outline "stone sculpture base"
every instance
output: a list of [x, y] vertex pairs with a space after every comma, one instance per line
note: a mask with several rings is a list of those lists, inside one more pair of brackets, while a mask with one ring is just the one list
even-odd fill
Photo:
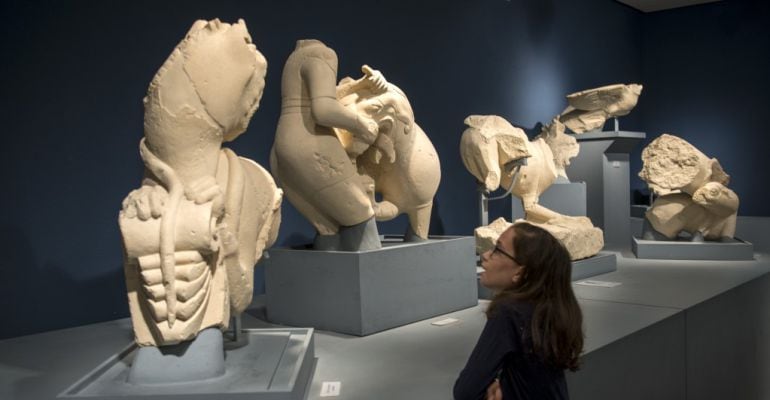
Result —
[[575, 137], [580, 144], [580, 153], [566, 169], [567, 174], [572, 180], [585, 182], [587, 186], [587, 215], [595, 226], [604, 230], [605, 248], [622, 249], [627, 247], [627, 239], [630, 235], [630, 154], [645, 138], [646, 134], [642, 132], [618, 131], [586, 132]]
[[315, 367], [313, 329], [303, 328], [286, 328], [282, 329], [253, 329], [243, 330], [243, 334], [248, 336], [248, 345], [230, 349], [225, 342], [225, 374], [220, 377], [193, 382], [170, 384], [134, 385], [127, 382], [130, 366], [139, 348], [133, 343], [123, 351], [110, 358], [58, 396], [58, 398], [87, 398], [91, 400], [109, 400], [152, 399], [175, 400], [179, 399], [220, 400], [250, 399], [255, 400], [299, 400], [304, 398]]
[[[602, 274], [612, 272], [617, 270], [617, 257], [615, 253], [605, 252], [601, 252], [589, 258], [572, 262], [572, 269], [571, 280], [576, 281]], [[477, 270], [477, 276], [479, 299], [491, 299], [494, 293], [480, 284], [478, 277], [482, 270], [479, 266]]]
[[574, 261], [572, 263], [572, 280], [575, 281], [585, 279], [594, 276], [615, 271], [617, 270], [617, 257], [615, 253], [607, 252], [602, 251], [591, 257], [585, 259]]
[[474, 237], [430, 237], [428, 241], [417, 243], [404, 243], [402, 238], [386, 236], [382, 249], [356, 252], [318, 251], [303, 249], [273, 248], [265, 264], [265, 281], [267, 317], [271, 322], [295, 326], [308, 326], [340, 333], [363, 336], [477, 305], [477, 291], [475, 275]]
[[158, 347], [152, 346], [138, 348], [135, 352], [128, 375], [128, 383], [138, 385], [179, 383], [177, 382], [191, 382], [220, 377], [225, 374], [225, 360], [223, 334], [218, 328], [208, 328], [199, 332], [193, 340], [174, 345]]
[[[554, 182], [539, 198], [539, 203], [547, 208], [563, 215], [574, 216], [586, 216], [586, 182]], [[511, 221], [524, 218], [524, 213], [521, 201], [517, 198], [512, 198], [512, 217]]]
[[668, 241], [648, 240], [641, 239], [637, 237], [632, 237], [632, 249], [637, 258], [644, 259], [694, 260], [754, 260], [753, 245], [754, 244], [735, 238], [725, 242], [705, 241], [701, 242], [692, 242], [686, 239]]

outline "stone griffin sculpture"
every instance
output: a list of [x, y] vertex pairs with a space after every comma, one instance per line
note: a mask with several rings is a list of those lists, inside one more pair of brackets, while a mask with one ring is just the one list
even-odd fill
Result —
[[583, 133], [597, 129], [601, 129], [609, 118], [627, 115], [636, 105], [644, 86], [637, 84], [614, 84], [606, 86], [585, 90], [567, 95], [568, 106], [558, 117], [561, 123], [577, 134]]
[[[484, 187], [487, 192], [492, 192], [500, 187], [509, 188], [511, 193], [521, 199], [526, 221], [547, 229], [565, 244], [573, 260], [583, 259], [597, 254], [604, 244], [602, 231], [594, 226], [588, 218], [562, 215], [539, 204], [539, 197], [557, 178], [569, 161], [577, 152], [577, 144], [573, 136], [565, 135], [563, 125], [556, 119], [544, 127], [540, 135], [531, 141], [521, 129], [515, 127], [499, 116], [471, 115], [464, 120], [467, 127], [462, 136], [460, 148], [463, 161], [468, 170]], [[481, 252], [492, 246], [496, 237], [484, 239], [483, 231], [477, 230], [477, 250]]]
[[[378, 126], [378, 136], [372, 146], [363, 143], [350, 133], [342, 129], [334, 129], [360, 175], [369, 183], [367, 192], [374, 209], [376, 221], [387, 221], [403, 213], [408, 214], [409, 224], [405, 237], [407, 241], [427, 240], [434, 195], [439, 187], [441, 175], [438, 155], [427, 135], [416, 122], [412, 108], [404, 92], [394, 84], [387, 82], [381, 72], [364, 65], [362, 69], [364, 76], [357, 80], [346, 76], [337, 87], [337, 97], [344, 106], [367, 118], [374, 120]], [[383, 199], [379, 202], [375, 200], [375, 193], [380, 193]]]
[[[358, 80], [347, 78], [337, 86], [337, 57], [335, 52], [318, 40], [300, 40], [285, 64], [282, 80], [282, 110], [271, 155], [271, 168], [288, 199], [312, 224], [317, 232], [313, 248], [325, 250], [359, 251], [375, 249], [381, 246], [375, 220], [388, 220], [405, 211], [410, 217], [411, 238], [426, 238], [432, 202], [440, 177], [437, 155], [424, 133], [415, 123], [411, 107], [402, 91], [385, 80], [381, 73], [365, 68], [365, 77]], [[382, 193], [383, 201], [375, 202], [376, 192]]]
[[173, 51], [152, 80], [145, 98], [144, 138], [140, 141], [140, 153], [146, 167], [144, 179], [140, 188], [131, 192], [123, 202], [119, 220], [125, 251], [125, 271], [131, 315], [136, 341], [141, 346], [162, 346], [175, 344], [195, 338], [199, 331], [208, 328], [227, 329], [231, 313], [241, 313], [251, 301], [253, 290], [253, 268], [265, 249], [275, 241], [280, 220], [281, 191], [267, 172], [255, 162], [238, 156], [221, 144], [233, 140], [245, 131], [262, 95], [267, 62], [254, 45], [243, 20], [231, 25], [213, 20], [195, 22], [185, 37]]
[[712, 240], [725, 240], [733, 238], [735, 232], [739, 200], [737, 195], [727, 187], [730, 177], [724, 171], [717, 159], [709, 158], [688, 142], [674, 135], [663, 134], [651, 142], [642, 152], [643, 167], [639, 174], [640, 178], [647, 182], [651, 190], [659, 196], [646, 213], [643, 239], [652, 240], [673, 240], [682, 232], [690, 233], [693, 241]]

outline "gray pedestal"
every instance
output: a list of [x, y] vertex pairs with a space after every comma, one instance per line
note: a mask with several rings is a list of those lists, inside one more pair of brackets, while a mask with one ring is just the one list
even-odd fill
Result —
[[632, 239], [632, 249], [637, 258], [644, 259], [696, 260], [754, 260], [753, 244], [749, 243], [736, 238], [728, 242], [716, 242], [712, 241], [694, 242], [684, 240], [676, 241], [668, 241], [646, 240], [634, 237]]
[[304, 398], [308, 384], [312, 379], [315, 362], [313, 340], [313, 329], [302, 328], [294, 329], [244, 329], [244, 334], [248, 335], [248, 344], [242, 347], [226, 350], [225, 373], [222, 377], [192, 382], [169, 384], [139, 385], [127, 383], [130, 366], [138, 348], [134, 343], [120, 353], [110, 358], [58, 396], [58, 398], [86, 398], [96, 400], [156, 399], [160, 400], [193, 399], [229, 400], [233, 399], [272, 400], [299, 400]]
[[[587, 207], [586, 204], [586, 186], [585, 182], [572, 182], [558, 183], [558, 182], [551, 185], [539, 198], [539, 204], [549, 209], [561, 214], [571, 216], [585, 216]], [[524, 211], [520, 199], [514, 196], [512, 199], [512, 222], [519, 218], [524, 218]]]
[[[602, 251], [595, 256], [585, 259], [572, 262], [572, 269], [571, 280], [576, 281], [602, 274], [612, 272], [617, 270], [617, 257], [615, 253], [606, 252]], [[492, 291], [481, 285], [478, 276], [482, 270], [477, 269], [477, 276], [479, 299], [490, 299], [495, 295]]]
[[384, 240], [382, 249], [358, 252], [319, 251], [294, 249], [271, 249], [269, 258], [265, 265], [265, 278], [267, 317], [272, 322], [295, 326], [312, 326], [319, 329], [362, 336], [477, 305], [477, 291], [475, 269], [475, 246], [473, 237], [443, 237], [417, 243]]
[[610, 248], [628, 248], [627, 239], [630, 235], [630, 186], [629, 153], [647, 136], [641, 132], [616, 131], [592, 132], [575, 136], [580, 145], [580, 153], [567, 168], [567, 174], [573, 181], [584, 181], [587, 185], [587, 215], [596, 226], [604, 229], [605, 243]]
[[572, 279], [573, 281], [585, 279], [590, 277], [615, 271], [617, 270], [617, 257], [615, 253], [600, 251], [599, 253], [591, 257], [585, 259], [572, 262]]

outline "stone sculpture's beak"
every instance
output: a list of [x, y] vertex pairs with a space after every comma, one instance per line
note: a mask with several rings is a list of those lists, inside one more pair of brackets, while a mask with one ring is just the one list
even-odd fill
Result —
[[473, 115], [466, 118], [465, 122], [468, 127], [463, 134], [461, 141], [461, 153], [463, 161], [466, 167], [479, 181], [483, 183], [488, 191], [494, 191], [500, 186], [501, 174], [501, 166], [515, 160], [523, 159], [531, 156], [527, 148], [528, 138], [522, 130], [513, 126], [501, 117], [492, 115], [488, 116], [478, 115]]
[[481, 130], [474, 127], [469, 127], [464, 132], [461, 139], [461, 154], [463, 162], [467, 170], [480, 182], [484, 184], [486, 190], [489, 192], [496, 190], [500, 185], [501, 173], [498, 152], [498, 144], [496, 139], [483, 136]]

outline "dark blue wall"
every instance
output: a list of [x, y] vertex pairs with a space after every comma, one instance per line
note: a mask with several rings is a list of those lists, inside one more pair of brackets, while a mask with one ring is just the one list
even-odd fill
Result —
[[[684, 138], [710, 157], [716, 157], [732, 178], [730, 186], [740, 197], [739, 215], [756, 216], [770, 216], [768, 188], [770, 177], [768, 118], [770, 114], [770, 14], [770, 2], [755, 0], [729, 0], [704, 5], [648, 14], [643, 16], [642, 77], [644, 92], [634, 113], [639, 115], [648, 137], [644, 145], [662, 133], [671, 133]], [[634, 174], [641, 169], [641, 145], [632, 157], [632, 188], [643, 189], [646, 185]]]
[[[319, 38], [338, 51], [341, 75], [359, 76], [360, 65], [366, 63], [380, 70], [408, 94], [419, 123], [434, 142], [441, 159], [443, 180], [437, 195], [432, 233], [470, 235], [477, 222], [475, 183], [460, 162], [458, 144], [466, 115], [495, 113], [529, 130], [563, 110], [565, 93], [610, 83], [642, 81], [642, 14], [610, 0], [382, 1], [287, 1], [143, 2], [66, 1], [38, 2], [4, 1], [0, 7], [4, 20], [0, 27], [3, 138], [1, 162], [6, 191], [1, 198], [0, 236], [3, 258], [0, 274], [0, 338], [84, 324], [128, 316], [117, 217], [122, 198], [139, 184], [143, 168], [137, 151], [142, 132], [142, 98], [153, 75], [195, 19], [246, 20], [255, 43], [269, 61], [267, 84], [260, 110], [255, 115], [247, 132], [232, 145], [236, 152], [265, 166], [279, 113], [281, 68], [298, 38]], [[301, 243], [312, 238], [312, 228], [286, 201], [278, 244]], [[403, 219], [381, 226], [381, 232], [402, 233], [407, 223]], [[491, 217], [506, 215], [505, 204], [495, 204]], [[623, 127], [643, 131], [632, 114]], [[739, 175], [731, 161], [725, 166]]]

